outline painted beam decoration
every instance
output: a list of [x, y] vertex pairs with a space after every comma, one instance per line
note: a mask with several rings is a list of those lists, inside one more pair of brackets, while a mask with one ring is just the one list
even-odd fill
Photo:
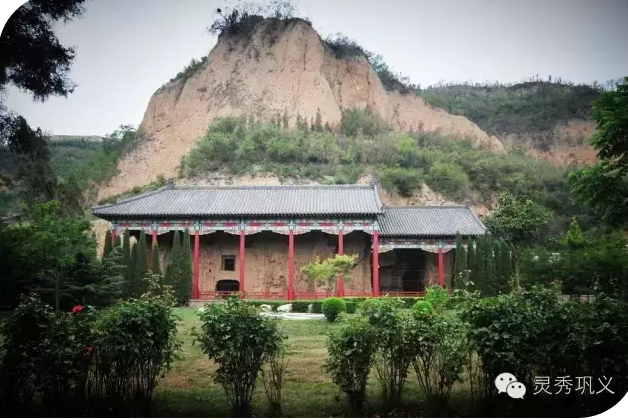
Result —
[[337, 234], [341, 231], [347, 233], [354, 231], [363, 231], [369, 234], [378, 229], [377, 224], [374, 220], [364, 219], [357, 220], [353, 219], [346, 220], [340, 219], [296, 219], [284, 218], [282, 219], [253, 219], [241, 220], [237, 219], [207, 220], [116, 220], [111, 223], [113, 231], [120, 232], [125, 229], [134, 230], [143, 230], [148, 233], [156, 232], [160, 234], [172, 231], [189, 229], [191, 233], [197, 231], [202, 235], [222, 231], [233, 234], [237, 234], [241, 231], [248, 235], [263, 231], [270, 231], [287, 235], [292, 230], [294, 234], [301, 234], [313, 231], [321, 231], [331, 234]]
[[[439, 249], [443, 249], [444, 253], [456, 248], [456, 244], [455, 240], [424, 239], [416, 238], [380, 238], [379, 249], [380, 254], [394, 249], [420, 249], [428, 252], [437, 253]], [[475, 241], [472, 245], [475, 246]]]

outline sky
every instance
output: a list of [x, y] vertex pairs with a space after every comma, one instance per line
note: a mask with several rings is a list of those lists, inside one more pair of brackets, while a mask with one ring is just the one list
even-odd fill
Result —
[[[387, 64], [423, 87], [442, 81], [487, 81], [518, 82], [533, 75], [558, 77], [577, 83], [610, 80], [628, 75], [628, 0], [317, 0], [295, 0], [301, 16], [309, 17], [320, 36], [341, 32], [368, 50], [382, 54]], [[88, 0], [83, 18], [56, 26], [56, 32], [62, 44], [76, 46], [77, 54], [70, 77], [78, 86], [68, 98], [51, 98], [44, 103], [35, 103], [29, 95], [12, 88], [7, 89], [6, 106], [26, 117], [31, 125], [55, 135], [106, 135], [123, 123], [138, 126], [153, 92], [186, 66], [191, 59], [207, 55], [217, 40], [206, 29], [214, 19], [214, 10], [235, 5], [235, 1], [205, 0]]]

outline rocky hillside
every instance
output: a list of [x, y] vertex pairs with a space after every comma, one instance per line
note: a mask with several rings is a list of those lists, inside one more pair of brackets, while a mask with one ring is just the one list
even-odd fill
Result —
[[100, 198], [114, 195], [155, 180], [158, 175], [175, 176], [182, 158], [190, 152], [215, 118], [227, 116], [252, 116], [257, 120], [268, 121], [281, 116], [292, 128], [299, 117], [312, 122], [319, 115], [334, 130], [340, 123], [343, 109], [369, 107], [385, 121], [399, 131], [420, 130], [431, 132], [438, 131], [451, 137], [469, 138], [483, 148], [496, 152], [503, 152], [503, 144], [494, 136], [489, 135], [464, 116], [454, 115], [428, 104], [420, 97], [412, 93], [403, 94], [397, 91], [387, 91], [365, 56], [339, 58], [325, 44], [309, 22], [299, 19], [282, 20], [274, 19], [260, 19], [248, 34], [221, 34], [217, 44], [193, 73], [187, 72], [158, 89], [151, 98], [141, 125], [145, 140], [118, 164], [119, 174], [101, 188]]

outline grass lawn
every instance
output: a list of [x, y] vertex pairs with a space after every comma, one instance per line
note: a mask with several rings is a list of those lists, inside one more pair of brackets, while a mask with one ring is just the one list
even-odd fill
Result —
[[[283, 393], [283, 416], [316, 417], [345, 416], [349, 415], [344, 394], [335, 386], [322, 370], [327, 354], [325, 346], [327, 332], [340, 325], [321, 320], [281, 320], [280, 326], [287, 336], [290, 353], [289, 357], [287, 378]], [[183, 342], [181, 358], [160, 382], [155, 392], [153, 416], [212, 417], [229, 416], [230, 414], [222, 388], [213, 381], [212, 377], [215, 367], [200, 350], [198, 346], [192, 345], [191, 327], [201, 326], [193, 308], [180, 308], [175, 311], [181, 319], [179, 327], [179, 335]], [[413, 415], [421, 414], [420, 397], [413, 370], [411, 370], [404, 394], [404, 411]], [[263, 416], [269, 413], [263, 386], [259, 382], [254, 398], [254, 408], [255, 416]], [[380, 410], [380, 388], [372, 372], [368, 390], [370, 404], [375, 411]], [[459, 386], [452, 391], [451, 405], [461, 405], [455, 400], [461, 396], [466, 395], [466, 388]]]

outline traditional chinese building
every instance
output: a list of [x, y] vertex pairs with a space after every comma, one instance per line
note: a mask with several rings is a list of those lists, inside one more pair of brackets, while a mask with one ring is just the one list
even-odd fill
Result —
[[127, 228], [135, 236], [142, 230], [147, 233], [149, 245], [157, 241], [160, 250], [162, 267], [168, 263], [174, 231], [189, 229], [192, 238], [193, 258], [193, 299], [210, 299], [221, 293], [240, 291], [248, 298], [308, 299], [325, 297], [329, 292], [306, 279], [300, 268], [317, 257], [327, 258], [337, 254], [358, 254], [358, 261], [349, 280], [338, 278], [336, 293], [341, 296], [416, 295], [433, 283], [451, 288], [451, 282], [456, 233], [461, 234], [465, 243], [472, 243], [474, 237], [485, 234], [485, 227], [467, 206], [383, 206], [376, 185], [347, 185], [313, 186], [296, 185], [268, 186], [182, 187], [169, 183], [166, 187], [111, 204], [91, 208], [93, 214], [111, 222], [112, 240]]

